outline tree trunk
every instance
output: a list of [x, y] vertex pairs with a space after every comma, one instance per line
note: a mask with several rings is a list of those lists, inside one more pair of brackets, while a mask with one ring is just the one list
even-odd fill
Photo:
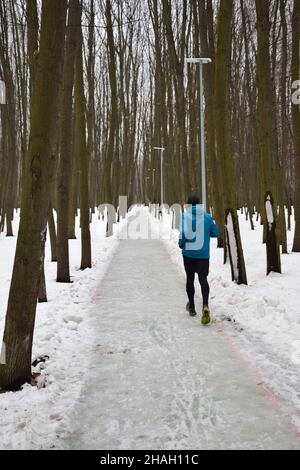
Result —
[[[233, 13], [233, 0], [221, 0], [220, 5], [218, 21], [216, 61], [215, 69], [215, 92], [216, 126], [217, 152], [219, 164], [222, 166], [223, 182], [222, 188], [224, 192], [222, 195], [225, 211], [227, 236], [229, 235], [229, 244], [228, 249], [231, 254], [230, 259], [233, 278], [238, 284], [247, 284], [247, 279], [243, 251], [241, 242], [237, 210], [237, 193], [234, 175], [230, 121], [229, 98], [230, 61], [231, 55], [231, 33]], [[233, 246], [236, 251], [235, 259], [232, 255], [233, 252]]]
[[61, 125], [60, 146], [61, 146], [58, 172], [57, 203], [57, 282], [70, 283], [69, 251], [68, 234], [68, 220], [70, 201], [70, 184], [71, 162], [71, 154], [72, 148], [70, 145], [72, 134], [72, 108], [73, 96], [74, 74], [74, 63], [76, 55], [76, 48], [77, 28], [80, 23], [80, 8], [76, 0], [71, 0], [69, 4], [69, 12], [66, 39], [66, 46], [64, 62], [62, 97], [62, 110]]
[[72, 150], [70, 182], [70, 198], [68, 218], [68, 239], [72, 240], [76, 239], [76, 219], [78, 203], [78, 184], [79, 176], [78, 167], [78, 163], [75, 152], [75, 112], [73, 112], [72, 121], [72, 133], [71, 144]]
[[30, 107], [32, 110], [32, 101], [36, 71], [36, 67], [38, 58], [38, 31], [39, 27], [37, 5], [37, 0], [26, 0], [26, 8], [28, 28], [27, 37], [27, 45], [29, 60], [30, 83], [29, 87], [30, 99]]
[[47, 229], [45, 229], [44, 232], [43, 237], [42, 254], [41, 258], [40, 275], [39, 281], [38, 296], [38, 302], [41, 303], [45, 303], [48, 301], [47, 298], [46, 284], [45, 271], [45, 265], [44, 267], [45, 259], [45, 251], [46, 239]]
[[[75, 150], [80, 172], [80, 215], [81, 237], [81, 265], [80, 269], [83, 270], [92, 266], [91, 255], [91, 248], [89, 206], [88, 162], [87, 155], [86, 132], [85, 103], [83, 73], [83, 64], [82, 49], [83, 45], [81, 24], [79, 21], [79, 26], [77, 32], [77, 45], [75, 71]], [[79, 4], [79, 0], [75, 0]]]
[[111, 181], [112, 168], [112, 163], [114, 159], [116, 138], [118, 109], [117, 88], [116, 66], [114, 38], [112, 20], [112, 8], [110, 0], [106, 0], [106, 7], [105, 11], [107, 26], [107, 43], [108, 53], [109, 75], [111, 94], [111, 104], [110, 117], [109, 134], [107, 152], [105, 167], [104, 183], [105, 187], [105, 203], [113, 203], [112, 180]]
[[[300, 252], [300, 105], [295, 103], [292, 105], [293, 127], [295, 154], [295, 189], [294, 206], [296, 223], [293, 247], [293, 252]], [[293, 82], [299, 80], [300, 60], [300, 0], [295, 0], [293, 15], [293, 43], [292, 66], [292, 78]]]
[[[278, 189], [279, 185], [278, 172], [278, 165], [276, 125], [276, 118], [274, 98], [274, 92], [271, 74], [270, 51], [269, 46], [270, 28], [270, 24], [269, 12], [270, 4], [269, 0], [256, 0], [257, 24], [258, 45], [257, 58], [258, 103], [259, 142], [260, 148], [260, 169], [262, 190], [265, 200], [270, 196], [275, 209], [278, 205]], [[273, 230], [269, 230], [266, 210], [266, 206], [264, 203], [265, 211], [264, 221], [265, 225], [267, 257], [267, 271], [268, 275], [272, 271], [281, 273], [281, 269], [280, 250], [278, 238], [277, 211], [273, 212], [274, 221]]]
[[43, 0], [42, 7], [40, 54], [36, 74], [29, 146], [26, 158], [24, 184], [22, 196], [20, 225], [5, 323], [4, 342], [6, 353], [6, 363], [0, 366], [0, 388], [4, 390], [15, 390], [31, 379], [31, 356], [39, 282], [43, 242], [43, 234], [46, 228], [49, 196], [55, 165], [56, 156], [54, 152], [52, 138], [57, 120], [59, 89], [57, 85], [60, 81], [60, 76], [64, 43], [65, 25], [67, 4], [66, 0]]

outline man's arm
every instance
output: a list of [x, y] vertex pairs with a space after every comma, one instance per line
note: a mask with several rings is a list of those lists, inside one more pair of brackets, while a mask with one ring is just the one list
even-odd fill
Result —
[[212, 218], [211, 221], [211, 225], [210, 234], [211, 238], [218, 238], [220, 237], [220, 233], [218, 228], [214, 221], [213, 220]]
[[182, 215], [180, 222], [180, 228], [179, 243], [179, 247], [180, 249], [184, 249], [185, 247], [186, 241], [184, 233], [184, 215]]

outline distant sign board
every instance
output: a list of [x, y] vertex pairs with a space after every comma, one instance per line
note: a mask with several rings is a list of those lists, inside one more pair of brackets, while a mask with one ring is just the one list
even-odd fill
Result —
[[6, 104], [6, 91], [5, 82], [2, 80], [0, 80], [0, 104]]

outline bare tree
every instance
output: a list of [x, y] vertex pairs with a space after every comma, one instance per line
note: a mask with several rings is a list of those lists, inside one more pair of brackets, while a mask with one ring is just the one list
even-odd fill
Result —
[[36, 72], [29, 146], [27, 153], [24, 180], [24, 186], [22, 194], [21, 219], [5, 323], [4, 342], [6, 353], [6, 363], [0, 366], [0, 388], [4, 390], [18, 389], [22, 384], [31, 380], [31, 354], [39, 283], [42, 252], [47, 220], [49, 195], [55, 167], [56, 156], [52, 147], [52, 138], [57, 119], [59, 90], [57, 85], [61, 71], [65, 29], [67, 2], [63, 0], [43, 0], [42, 7], [40, 53]]

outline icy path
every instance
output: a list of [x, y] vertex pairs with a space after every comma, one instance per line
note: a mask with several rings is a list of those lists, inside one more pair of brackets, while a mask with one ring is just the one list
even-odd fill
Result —
[[201, 327], [199, 317], [190, 320], [185, 311], [186, 298], [184, 286], [162, 243], [158, 241], [122, 241], [107, 274], [96, 302], [94, 320], [95, 334], [99, 339], [90, 362], [91, 366], [82, 397], [74, 415], [71, 435], [61, 442], [61, 447], [76, 449], [232, 449], [281, 449], [300, 448], [300, 443], [280, 413], [264, 395], [249, 372], [237, 358], [218, 331], [216, 325], [206, 328]]

